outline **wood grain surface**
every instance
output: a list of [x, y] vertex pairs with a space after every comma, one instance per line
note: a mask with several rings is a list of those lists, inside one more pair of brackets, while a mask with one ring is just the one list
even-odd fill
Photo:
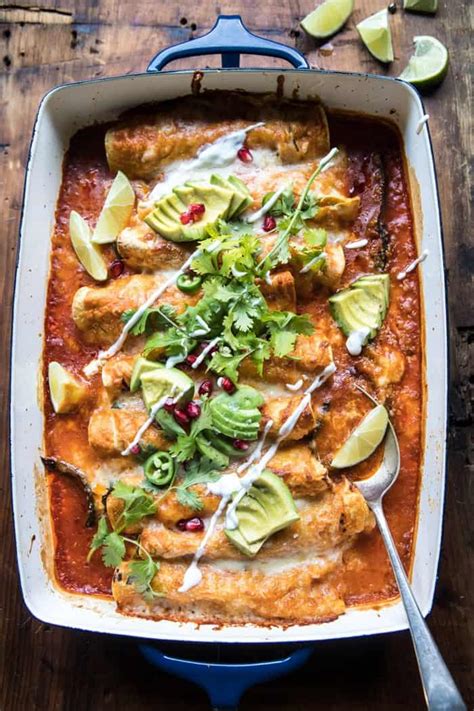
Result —
[[[388, 71], [373, 59], [358, 40], [355, 23], [384, 6], [384, 0], [355, 0], [356, 8], [346, 27], [322, 50], [299, 29], [299, 20], [314, 7], [314, 0], [171, 1], [149, 0], [39, 0], [39, 6], [19, 0], [15, 3], [0, 2], [1, 199], [0, 278], [1, 317], [0, 344], [0, 393], [2, 445], [0, 528], [0, 705], [1, 711], [118, 709], [207, 709], [206, 695], [196, 687], [154, 670], [142, 660], [134, 641], [55, 628], [37, 622], [22, 603], [16, 567], [10, 499], [8, 451], [8, 406], [10, 314], [24, 174], [33, 122], [40, 98], [55, 85], [85, 79], [142, 72], [158, 49], [203, 33], [212, 25], [217, 14], [239, 13], [252, 31], [303, 50], [313, 67], [398, 74], [406, 62], [414, 35], [433, 34], [447, 45], [451, 54], [450, 70], [444, 84], [425, 100], [436, 159], [443, 216], [449, 296], [451, 362], [451, 388], [449, 438], [449, 465], [443, 547], [435, 603], [428, 622], [445, 658], [471, 709], [474, 699], [472, 685], [473, 647], [473, 511], [472, 388], [474, 380], [471, 365], [474, 335], [472, 304], [473, 243], [471, 238], [469, 169], [472, 158], [472, 105], [470, 68], [472, 61], [472, 3], [462, 0], [441, 0], [437, 18], [403, 13], [397, 0], [397, 13], [390, 17], [396, 58]], [[408, 632], [363, 640], [321, 643], [304, 668], [288, 677], [254, 688], [245, 695], [241, 707], [244, 711], [252, 709], [423, 709], [423, 700]], [[243, 66], [279, 66], [279, 61], [245, 58]], [[217, 58], [202, 58], [179, 66], [217, 66]]]

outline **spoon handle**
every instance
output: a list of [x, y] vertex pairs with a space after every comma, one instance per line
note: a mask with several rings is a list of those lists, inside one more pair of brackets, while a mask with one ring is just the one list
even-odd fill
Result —
[[390, 559], [407, 616], [411, 635], [415, 650], [427, 706], [430, 711], [466, 711], [466, 706], [446, 665], [422, 615], [415, 599], [392, 537], [383, 511], [381, 501], [368, 503], [375, 516]]

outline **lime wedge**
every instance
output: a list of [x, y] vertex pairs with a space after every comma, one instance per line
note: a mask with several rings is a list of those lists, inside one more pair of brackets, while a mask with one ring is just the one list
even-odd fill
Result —
[[381, 442], [384, 436], [388, 423], [388, 413], [384, 406], [378, 405], [367, 414], [335, 455], [331, 464], [332, 467], [337, 469], [352, 466], [366, 459], [374, 452]]
[[84, 268], [92, 277], [98, 281], [103, 281], [107, 279], [108, 274], [107, 267], [98, 247], [91, 242], [91, 232], [88, 223], [75, 211], [71, 211], [69, 222], [69, 226], [70, 236], [73, 247], [80, 262]]
[[403, 9], [413, 12], [428, 13], [432, 14], [436, 13], [438, 6], [438, 0], [404, 0], [403, 5]]
[[87, 393], [86, 387], [79, 382], [70, 372], [57, 362], [53, 360], [48, 367], [48, 373], [50, 397], [54, 410], [57, 414], [62, 414], [70, 412], [84, 399]]
[[443, 79], [447, 72], [448, 64], [448, 52], [446, 48], [440, 41], [433, 37], [429, 36], [414, 36], [415, 52], [410, 58], [407, 66], [400, 75], [400, 78], [420, 88], [427, 88], [437, 86]]
[[388, 20], [388, 10], [384, 9], [366, 18], [356, 25], [356, 27], [363, 42], [374, 57], [380, 61], [386, 63], [393, 61], [394, 57], [392, 44], [391, 33]]
[[111, 186], [95, 227], [92, 238], [92, 243], [102, 244], [114, 242], [120, 232], [127, 226], [135, 201], [135, 193], [126, 175], [119, 170]]
[[301, 25], [306, 32], [313, 37], [320, 39], [324, 39], [334, 34], [340, 30], [352, 13], [354, 5], [354, 0], [325, 0], [322, 4], [318, 6], [302, 20]]

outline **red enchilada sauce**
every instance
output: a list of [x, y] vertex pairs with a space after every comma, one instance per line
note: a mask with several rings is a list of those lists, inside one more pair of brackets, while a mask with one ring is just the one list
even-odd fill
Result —
[[[379, 337], [388, 344], [396, 338], [405, 356], [405, 374], [400, 384], [391, 386], [389, 409], [400, 442], [401, 470], [397, 483], [385, 498], [384, 506], [391, 530], [405, 565], [409, 567], [416, 521], [423, 417], [423, 394], [419, 282], [417, 272], [413, 271], [401, 282], [395, 276], [417, 256], [413, 233], [413, 224], [404, 163], [399, 137], [388, 125], [360, 117], [328, 115], [332, 145], [345, 145], [350, 160], [347, 181], [348, 194], [360, 194], [362, 201], [360, 225], [371, 209], [371, 181], [376, 168], [375, 155], [381, 154], [385, 179], [383, 218], [390, 240], [385, 270], [391, 274], [391, 308]], [[47, 455], [59, 457], [65, 442], [69, 451], [88, 449], [87, 424], [94, 405], [94, 379], [89, 403], [76, 414], [56, 416], [50, 406], [46, 364], [55, 359], [78, 375], [98, 350], [84, 344], [71, 317], [71, 303], [77, 288], [96, 284], [81, 268], [70, 245], [68, 223], [70, 211], [75, 210], [93, 223], [97, 219], [111, 181], [104, 150], [105, 127], [100, 126], [80, 131], [72, 140], [64, 165], [63, 181], [58, 203], [52, 250], [52, 275], [48, 289], [44, 369], [46, 430], [45, 441]], [[111, 570], [104, 567], [98, 554], [88, 563], [87, 554], [94, 529], [85, 528], [86, 502], [78, 484], [68, 477], [52, 474], [48, 476], [55, 541], [55, 572], [58, 583], [69, 592], [110, 595]], [[370, 535], [361, 535], [345, 555], [345, 568], [337, 574], [347, 604], [375, 603], [394, 596], [396, 588], [385, 551], [378, 533], [375, 529]], [[331, 382], [317, 393], [322, 402], [329, 392], [334, 406], [344, 407], [351, 377], [363, 373], [355, 367], [363, 358], [351, 358], [343, 345], [333, 349], [338, 369]], [[374, 269], [370, 245], [366, 250], [345, 250], [346, 264], [342, 287], [364, 272]], [[318, 452], [326, 464], [333, 444], [323, 425], [317, 436]], [[327, 308], [327, 293], [321, 289], [307, 310], [313, 314]], [[359, 478], [380, 456], [380, 452], [348, 473]], [[112, 247], [107, 247], [106, 259], [111, 262], [116, 256]], [[361, 394], [361, 405], [367, 409], [365, 398]]]

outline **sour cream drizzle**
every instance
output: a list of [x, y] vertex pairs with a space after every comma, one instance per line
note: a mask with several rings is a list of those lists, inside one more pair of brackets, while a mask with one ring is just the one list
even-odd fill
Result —
[[136, 325], [147, 308], [151, 307], [163, 292], [175, 283], [179, 276], [187, 270], [195, 258], [201, 254], [201, 250], [197, 249], [183, 264], [179, 269], [160, 286], [152, 292], [148, 298], [136, 311], [125, 325], [118, 339], [105, 351], [99, 352], [98, 357], [86, 365], [83, 372], [89, 376], [99, 371], [105, 361], [117, 353], [123, 346], [131, 329]]
[[259, 210], [255, 212], [246, 219], [246, 223], [253, 223], [257, 221], [263, 217], [273, 206], [277, 201], [285, 189], [286, 186], [282, 186], [276, 190], [272, 196]]
[[185, 163], [179, 163], [166, 174], [164, 180], [155, 186], [147, 199], [147, 203], [155, 201], [190, 177], [196, 172], [202, 170], [212, 170], [226, 167], [235, 161], [239, 148], [243, 145], [247, 132], [264, 125], [262, 121], [242, 129], [238, 130], [222, 136], [215, 141], [202, 148], [198, 153], [196, 158]]
[[[214, 493], [224, 492], [221, 501], [216, 511], [211, 518], [205, 535], [194, 555], [191, 563], [185, 573], [179, 592], [186, 592], [193, 587], [199, 584], [202, 579], [202, 574], [199, 568], [199, 562], [204, 553], [207, 544], [213, 534], [219, 519], [234, 493], [237, 493], [227, 511], [225, 524], [227, 528], [232, 529], [237, 528], [238, 522], [235, 513], [237, 505], [263, 471], [267, 464], [275, 455], [281, 443], [293, 430], [300, 416], [311, 400], [311, 393], [325, 382], [336, 370], [336, 365], [332, 362], [317, 376], [306, 390], [299, 404], [279, 429], [277, 440], [267, 450], [258, 463], [250, 468], [246, 475], [239, 479], [234, 475], [224, 475], [216, 484], [226, 477], [221, 487], [208, 483], [208, 489]], [[266, 425], [261, 443], [262, 448], [266, 435], [274, 423], [269, 421]], [[252, 457], [245, 464], [249, 464]], [[261, 447], [258, 456], [260, 455]]]
[[149, 417], [138, 430], [135, 436], [128, 446], [121, 453], [122, 456], [128, 456], [136, 445], [138, 445], [145, 431], [153, 424], [156, 414], [163, 406], [168, 398], [173, 396], [175, 389], [173, 388], [171, 392], [160, 399], [152, 406]]
[[427, 258], [429, 254], [428, 250], [425, 249], [419, 257], [409, 264], [409, 266], [404, 270], [400, 271], [397, 275], [397, 280], [401, 281], [412, 271], [421, 263]]
[[192, 365], [192, 369], [196, 369], [204, 360], [207, 355], [221, 339], [220, 337], [216, 337], [205, 347], [201, 353], [196, 359]]
[[350, 242], [344, 245], [346, 249], [356, 249], [364, 247], [368, 244], [368, 240], [366, 239], [361, 239], [356, 241]]
[[286, 383], [285, 387], [289, 390], [291, 391], [295, 391], [299, 390], [302, 386], [304, 381], [303, 382], [303, 378], [301, 378], [295, 383]]
[[363, 346], [366, 344], [367, 338], [370, 332], [370, 329], [366, 327], [362, 327], [361, 329], [351, 332], [346, 341], [346, 348], [350, 355], [355, 356], [360, 355]]
[[317, 255], [306, 264], [300, 271], [300, 273], [304, 273], [308, 272], [315, 263], [320, 259], [326, 257], [326, 253], [325, 252], [321, 252], [321, 253]]

